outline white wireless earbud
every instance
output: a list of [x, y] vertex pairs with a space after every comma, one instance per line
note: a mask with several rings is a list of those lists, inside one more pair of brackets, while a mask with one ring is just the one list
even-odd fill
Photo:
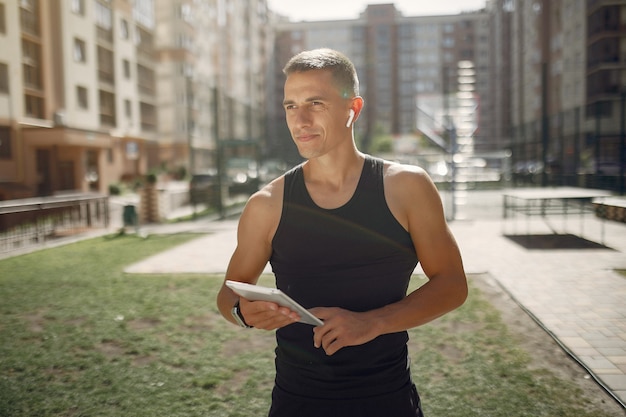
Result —
[[349, 117], [347, 123], [346, 122], [346, 126], [348, 129], [351, 125], [353, 121], [355, 114], [354, 110], [352, 109], [350, 109], [349, 113]]

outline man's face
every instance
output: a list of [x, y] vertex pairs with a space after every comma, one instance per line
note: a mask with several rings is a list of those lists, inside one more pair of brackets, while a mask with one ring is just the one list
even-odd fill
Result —
[[284, 106], [287, 124], [293, 139], [302, 157], [308, 159], [324, 155], [336, 146], [352, 138], [351, 130], [345, 126], [349, 115], [351, 100], [343, 98], [333, 80], [330, 70], [308, 70], [310, 71], [292, 73], [287, 77], [284, 88]]

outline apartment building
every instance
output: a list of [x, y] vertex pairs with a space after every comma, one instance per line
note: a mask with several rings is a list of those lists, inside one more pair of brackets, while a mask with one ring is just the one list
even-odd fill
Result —
[[626, 65], [624, 24], [626, 13], [626, 1], [601, 1], [563, 0], [526, 2], [500, 0], [493, 3], [491, 12], [495, 22], [492, 40], [510, 37], [510, 55], [498, 54], [497, 59], [511, 65], [508, 80], [505, 72], [498, 78], [500, 86], [511, 85], [511, 99], [501, 95], [495, 99], [495, 108], [509, 108], [509, 120], [505, 113], [498, 117], [500, 131], [505, 133], [508, 129], [516, 172], [523, 179], [533, 178], [534, 182], [542, 184], [562, 184], [614, 189], [623, 189], [623, 166], [626, 161], [623, 126], [625, 116], [623, 103], [626, 83]]
[[174, 175], [215, 170], [220, 151], [225, 159], [240, 156], [255, 159], [265, 134], [265, 73], [272, 43], [267, 0], [0, 0], [0, 200], [72, 192], [107, 192], [110, 185], [124, 181], [132, 183], [149, 173], [165, 171]]
[[0, 91], [0, 121], [2, 136], [0, 156], [0, 199], [47, 195], [61, 192], [80, 191], [107, 192], [108, 185], [122, 178], [131, 178], [146, 172], [156, 132], [156, 115], [152, 41], [154, 20], [152, 0], [118, 0], [114, 2], [103, 0], [1, 0], [0, 5], [0, 68], [1, 85], [7, 86]]
[[402, 16], [392, 3], [368, 5], [357, 19], [320, 22], [290, 22], [272, 15], [265, 0], [0, 0], [0, 200], [75, 191], [107, 192], [109, 184], [135, 179], [157, 168], [175, 172], [213, 172], [229, 158], [300, 160], [285, 124], [282, 107], [283, 65], [295, 52], [323, 46], [339, 49], [352, 58], [360, 75], [361, 91], [366, 100], [363, 116], [356, 125], [356, 136], [365, 148], [377, 134], [391, 134], [405, 146], [417, 136], [450, 151], [452, 126], [456, 135], [456, 153], [480, 154], [509, 149], [519, 172], [540, 172], [542, 181], [619, 189], [626, 159], [623, 130], [626, 59], [624, 55], [626, 0], [487, 1], [485, 10], [448, 16]]
[[[559, 151], [560, 144], [551, 139], [562, 124], [559, 113], [564, 103], [577, 109], [583, 105], [582, 96], [573, 94], [565, 100], [563, 96], [563, 88], [566, 78], [568, 85], [584, 86], [584, 73], [575, 69], [585, 68], [581, 60], [564, 71], [564, 56], [572, 53], [577, 46], [580, 53], [583, 39], [568, 45], [564, 44], [564, 34], [572, 23], [585, 24], [579, 20], [565, 21], [563, 11], [563, 3], [560, 1], [527, 3], [523, 2], [515, 2], [507, 5], [510, 9], [512, 27], [511, 42], [511, 76], [509, 82], [512, 86], [511, 119], [513, 127], [513, 157], [518, 166], [530, 172], [548, 172], [544, 167], [550, 162], [553, 166], [554, 155]], [[578, 16], [584, 16], [583, 9], [579, 9]], [[560, 134], [566, 133], [561, 129]], [[569, 3], [582, 3], [574, 1]]]
[[512, 142], [510, 129], [511, 123], [512, 89], [511, 82], [512, 60], [511, 43], [512, 15], [514, 4], [514, 0], [496, 0], [489, 3], [490, 31], [488, 38], [489, 49], [493, 52], [489, 55], [489, 72], [491, 76], [488, 84], [489, 98], [488, 105], [483, 105], [483, 114], [490, 114], [490, 123], [486, 123], [486, 128], [490, 130], [489, 136], [493, 138], [493, 148], [497, 150], [505, 150], [510, 148]]
[[[326, 22], [281, 22], [277, 23], [276, 64], [276, 87], [283, 76], [277, 71], [290, 55], [300, 50], [326, 46], [340, 50], [353, 58], [360, 74], [363, 94], [366, 99], [364, 118], [357, 123], [357, 135], [365, 142], [379, 131], [401, 137], [419, 132], [449, 151], [452, 126], [457, 136], [456, 151], [465, 154], [512, 156], [513, 169], [523, 181], [546, 185], [576, 185], [625, 191], [626, 140], [624, 130], [626, 91], [626, 65], [624, 25], [626, 14], [626, 0], [535, 0], [488, 0], [484, 10], [452, 16], [401, 16], [392, 4], [369, 5], [358, 19]], [[281, 113], [275, 110], [269, 126], [279, 139], [274, 146], [279, 151], [286, 148], [289, 134], [279, 126]], [[274, 102], [278, 105], [281, 91], [276, 88]]]
[[591, 132], [587, 141], [589, 147], [594, 146], [592, 171], [601, 186], [618, 190], [623, 194], [626, 192], [625, 176], [626, 164], [626, 0], [598, 1], [586, 1], [587, 37], [586, 99], [587, 117], [587, 127]]
[[[393, 4], [370, 4], [356, 20], [305, 22], [277, 22], [276, 27], [276, 80], [284, 79], [280, 70], [290, 56], [302, 50], [328, 46], [343, 52], [352, 59], [359, 73], [362, 94], [366, 101], [363, 116], [355, 126], [357, 136], [366, 147], [374, 136], [381, 133], [394, 135], [398, 138], [415, 136], [428, 131], [436, 135], [435, 142], [447, 147], [446, 129], [452, 120], [465, 134], [457, 149], [462, 152], [474, 152], [476, 144], [488, 148], [491, 138], [487, 137], [490, 129], [481, 129], [478, 124], [489, 119], [481, 117], [481, 108], [488, 100], [489, 61], [488, 44], [488, 16], [484, 11], [444, 16], [402, 16]], [[274, 145], [277, 152], [288, 147], [288, 132], [278, 127], [273, 130], [279, 139]], [[270, 120], [270, 126], [283, 123], [281, 112], [275, 111], [275, 120]], [[282, 98], [282, 91], [276, 88], [273, 102], [278, 105]], [[462, 89], [464, 93], [462, 101], [458, 94]], [[468, 95], [473, 104], [467, 104]], [[465, 66], [464, 72], [459, 66]], [[276, 81], [277, 86], [283, 85]]]
[[159, 134], [160, 160], [170, 168], [185, 167], [194, 172], [205, 172], [217, 169], [219, 151], [225, 159], [236, 156], [256, 159], [259, 145], [265, 136], [265, 85], [267, 62], [272, 41], [266, 0], [179, 0], [156, 0], [157, 31], [155, 39], [158, 65]]

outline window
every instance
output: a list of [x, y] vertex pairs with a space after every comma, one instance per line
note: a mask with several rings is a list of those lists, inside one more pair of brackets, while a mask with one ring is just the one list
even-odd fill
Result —
[[88, 92], [87, 88], [81, 86], [77, 86], [76, 90], [77, 96], [77, 101], [79, 108], [84, 109], [88, 109]]
[[141, 28], [136, 28], [135, 33], [136, 38], [135, 41], [136, 45], [141, 49], [146, 50], [151, 50], [153, 45], [153, 36], [147, 31]]
[[414, 32], [414, 26], [409, 24], [401, 24], [399, 27], [399, 35], [402, 37], [412, 37]]
[[2, 3], [0, 3], [0, 34], [6, 34], [6, 20], [5, 5]]
[[30, 88], [35, 89], [41, 89], [41, 79], [38, 67], [25, 63], [23, 65], [23, 73], [24, 85]]
[[0, 159], [11, 159], [12, 157], [11, 129], [7, 126], [0, 126]]
[[125, 79], [130, 79], [131, 77], [131, 69], [130, 62], [126, 59], [124, 59], [123, 62], [123, 67], [124, 75]]
[[21, 0], [20, 3], [21, 8], [31, 11], [35, 9], [35, 0]]
[[192, 19], [193, 13], [191, 7], [191, 5], [187, 4], [183, 4], [180, 6], [179, 13], [179, 18], [184, 21], [190, 23], [193, 21], [193, 17]]
[[44, 102], [42, 97], [40, 97], [28, 94], [25, 94], [24, 98], [25, 106], [25, 114], [29, 117], [43, 119], [44, 107]]
[[9, 92], [8, 66], [8, 65], [4, 63], [0, 63], [0, 93], [4, 93], [8, 94]]
[[442, 40], [442, 46], [445, 48], [450, 48], [454, 47], [455, 42], [454, 39], [455, 38], [447, 37]]
[[22, 61], [34, 64], [39, 62], [40, 58], [40, 45], [25, 39], [22, 39]]
[[133, 3], [133, 16], [135, 21], [147, 28], [153, 29], [155, 25], [154, 4], [154, 0], [135, 0]]
[[110, 50], [101, 46], [97, 46], [98, 70], [99, 80], [105, 82], [114, 83], [114, 61], [113, 52]]
[[101, 28], [107, 30], [111, 30], [112, 26], [112, 14], [111, 9], [107, 6], [97, 1], [94, 3], [95, 7], [95, 17], [96, 25]]
[[20, 23], [22, 31], [28, 33], [32, 35], [39, 36], [40, 32], [39, 23], [39, 16], [38, 3], [33, 0], [20, 0]]
[[24, 84], [31, 88], [38, 89], [42, 87], [41, 78], [41, 46], [33, 42], [23, 39], [22, 42], [22, 60]]
[[83, 62], [83, 63], [87, 61], [86, 52], [86, 46], [85, 42], [77, 38], [74, 38], [74, 58], [75, 62]]
[[152, 69], [142, 65], [137, 65], [137, 75], [139, 92], [143, 94], [154, 94], [155, 82], [154, 72]]
[[129, 30], [128, 21], [124, 19], [121, 20], [120, 29], [120, 35], [122, 39], [129, 39]]
[[71, 0], [71, 10], [76, 14], [83, 16], [85, 15], [85, 6], [84, 1], [86, 0]]
[[146, 103], [140, 103], [140, 111], [141, 125], [141, 129], [145, 131], [155, 131], [156, 125], [156, 110], [154, 106]]
[[100, 121], [102, 125], [112, 126], [116, 126], [115, 111], [115, 96], [111, 93], [101, 90], [99, 98], [100, 106]]
[[128, 119], [131, 119], [132, 117], [132, 108], [131, 101], [127, 99], [124, 100], [125, 110], [125, 114]]

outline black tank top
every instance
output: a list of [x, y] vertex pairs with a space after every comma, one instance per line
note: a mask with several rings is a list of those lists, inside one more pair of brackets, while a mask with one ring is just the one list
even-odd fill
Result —
[[[278, 287], [307, 308], [319, 306], [338, 307], [359, 312], [375, 309], [402, 300], [406, 296], [409, 280], [418, 262], [410, 235], [397, 221], [386, 204], [383, 186], [383, 160], [367, 156], [355, 193], [344, 206], [334, 209], [323, 209], [316, 205], [307, 191], [301, 164], [285, 174], [285, 186], [281, 219], [272, 243], [273, 251], [270, 261]], [[276, 369], [276, 383], [284, 390], [296, 395], [320, 398], [357, 398], [388, 393], [403, 387], [410, 379], [406, 344], [408, 337], [406, 332], [383, 335], [364, 345], [344, 348], [331, 356], [313, 346], [313, 334], [311, 325], [297, 323], [277, 330]]]

